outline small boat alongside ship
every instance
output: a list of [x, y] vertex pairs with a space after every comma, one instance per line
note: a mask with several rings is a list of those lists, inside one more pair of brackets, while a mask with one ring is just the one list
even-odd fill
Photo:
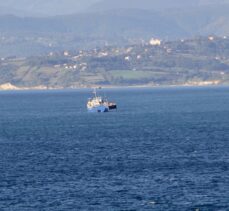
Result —
[[87, 106], [87, 107], [88, 112], [108, 112], [113, 110], [117, 110], [117, 106], [116, 103], [112, 102], [109, 102], [105, 97], [97, 96], [97, 92], [95, 88], [93, 92], [94, 96], [93, 97], [88, 99]]

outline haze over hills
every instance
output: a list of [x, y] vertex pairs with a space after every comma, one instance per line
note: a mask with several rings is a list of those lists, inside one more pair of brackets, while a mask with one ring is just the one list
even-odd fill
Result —
[[[112, 45], [125, 45], [148, 40], [152, 37], [167, 40], [181, 39], [199, 36], [205, 36], [213, 34], [220, 36], [224, 36], [229, 35], [229, 27], [228, 23], [229, 19], [229, 0], [196, 0], [192, 1], [174, 0], [118, 0], [114, 1], [108, 0], [90, 0], [86, 1], [80, 0], [49, 0], [51, 1], [39, 0], [32, 1], [28, 0], [8, 0], [10, 1], [0, 2], [0, 8], [6, 8], [0, 11], [0, 41], [1, 47], [0, 52], [0, 56], [9, 56], [13, 55], [20, 56], [25, 56], [41, 54], [46, 54], [51, 51], [81, 48], [93, 48], [97, 46]], [[23, 17], [28, 15], [33, 17]]]
[[124, 0], [126, 1], [120, 0], [115, 0], [117, 1], [109, 0], [101, 0], [93, 5], [90, 10], [100, 10], [98, 11], [117, 9], [126, 9], [128, 8], [154, 10], [162, 10], [174, 8], [183, 8], [196, 7], [202, 5], [215, 4], [219, 4], [219, 2], [208, 0], [209, 1], [194, 0], [190, 1], [178, 0]]
[[194, 0], [190, 1], [178, 0], [124, 0], [126, 1], [118, 0], [114, 1], [110, 0], [103, 0], [94, 4], [93, 7], [94, 8], [98, 9], [103, 10], [118, 8], [133, 8], [146, 9], [150, 10], [151, 9], [155, 10], [176, 9], [182, 9], [186, 8], [203, 6], [212, 5], [216, 5], [214, 6], [225, 4], [229, 4], [229, 0]]
[[[229, 5], [210, 6], [201, 6], [197, 8], [188, 8], [180, 10], [159, 11], [136, 9], [120, 9], [71, 15], [40, 18], [30, 17], [20, 17], [9, 15], [0, 16], [0, 36], [2, 35], [0, 42], [2, 46], [0, 53], [1, 56], [16, 55], [26, 56], [44, 52], [47, 53], [50, 51], [70, 49], [78, 47], [81, 48], [87, 47], [92, 48], [101, 44], [117, 45], [115, 44], [125, 45], [135, 40], [139, 41], [143, 39], [148, 40], [152, 37], [156, 37], [160, 39], [167, 40], [181, 39], [189, 37], [213, 35], [224, 36], [229, 35], [229, 13]], [[21, 50], [22, 42], [27, 50]], [[52, 46], [50, 49], [50, 43]]]
[[190, 1], [178, 0], [115, 0], [117, 1], [109, 0], [48, 0], [50, 1], [42, 0], [9, 0], [5, 1], [0, 1], [0, 14], [8, 14], [24, 16], [47, 16], [64, 15], [77, 13], [82, 12], [91, 12], [108, 10], [119, 9], [132, 9], [130, 8], [138, 9], [157, 10], [161, 10], [179, 8], [181, 9], [200, 6], [213, 5], [217, 6], [220, 5], [229, 4], [229, 0], [194, 0]]
[[99, 1], [100, 0], [47, 0], [15, 0], [9, 0], [5, 1], [0, 1], [0, 14], [8, 14], [24, 16], [49, 16], [62, 15], [71, 14], [84, 11], [90, 6]]

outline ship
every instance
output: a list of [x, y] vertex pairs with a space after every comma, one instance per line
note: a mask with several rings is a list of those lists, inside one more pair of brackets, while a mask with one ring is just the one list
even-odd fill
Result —
[[99, 96], [97, 95], [97, 91], [95, 87], [93, 92], [94, 96], [93, 97], [88, 99], [87, 106], [88, 113], [89, 112], [108, 112], [113, 110], [117, 110], [117, 106], [116, 103], [112, 102], [109, 102], [105, 97]]

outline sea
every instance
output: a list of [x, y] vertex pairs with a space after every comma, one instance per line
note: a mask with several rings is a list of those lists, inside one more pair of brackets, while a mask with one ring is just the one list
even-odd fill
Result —
[[116, 102], [118, 106], [118, 111], [103, 113], [88, 113], [86, 109], [86, 102], [93, 92], [89, 89], [42, 91], [0, 91], [0, 211], [67, 211], [71, 210], [126, 211], [142, 211], [146, 210], [165, 211], [229, 211], [229, 87], [165, 87], [163, 88], [122, 88], [101, 90], [101, 95], [107, 96], [109, 100]]

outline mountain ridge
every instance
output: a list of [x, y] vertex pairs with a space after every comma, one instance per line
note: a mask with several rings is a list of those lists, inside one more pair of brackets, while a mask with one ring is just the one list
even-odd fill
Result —
[[46, 54], [52, 51], [79, 48], [91, 48], [108, 45], [125, 45], [142, 41], [143, 40], [148, 40], [153, 37], [164, 40], [172, 40], [181, 39], [199, 36], [206, 36], [210, 35], [225, 36], [229, 36], [229, 13], [229, 4], [215, 6], [215, 4], [208, 4], [193, 8], [164, 10], [164, 11], [137, 9], [117, 9], [79, 13], [68, 15], [64, 15], [48, 17], [20, 17], [13, 15], [4, 15], [0, 16], [0, 33], [1, 31], [0, 41], [1, 47], [0, 52], [0, 56], [26, 56], [31, 55]]
[[[109, 11], [85, 13], [63, 16], [48, 17], [44, 18], [28, 17], [19, 17], [11, 15], [4, 15], [0, 16], [0, 26], [2, 32], [7, 32], [28, 31], [36, 33], [39, 32], [70, 33], [75, 33], [79, 35], [81, 34], [86, 36], [96, 34], [100, 35], [103, 34], [121, 34], [127, 30], [141, 34], [148, 34], [148, 36], [157, 36], [162, 39], [171, 37], [172, 38], [181, 38], [184, 36], [190, 36], [201, 35], [206, 32], [211, 34], [212, 33], [217, 32], [217, 21], [221, 24], [221, 29], [224, 28], [227, 33], [229, 28], [226, 21], [229, 17], [228, 13], [229, 9], [229, 5], [225, 5], [216, 7], [214, 6], [202, 7], [197, 8], [199, 9], [172, 10], [164, 12], [160, 12], [151, 10], [135, 9], [118, 9]], [[223, 29], [220, 33], [215, 35], [223, 35]], [[196, 30], [199, 34], [195, 34]]]

